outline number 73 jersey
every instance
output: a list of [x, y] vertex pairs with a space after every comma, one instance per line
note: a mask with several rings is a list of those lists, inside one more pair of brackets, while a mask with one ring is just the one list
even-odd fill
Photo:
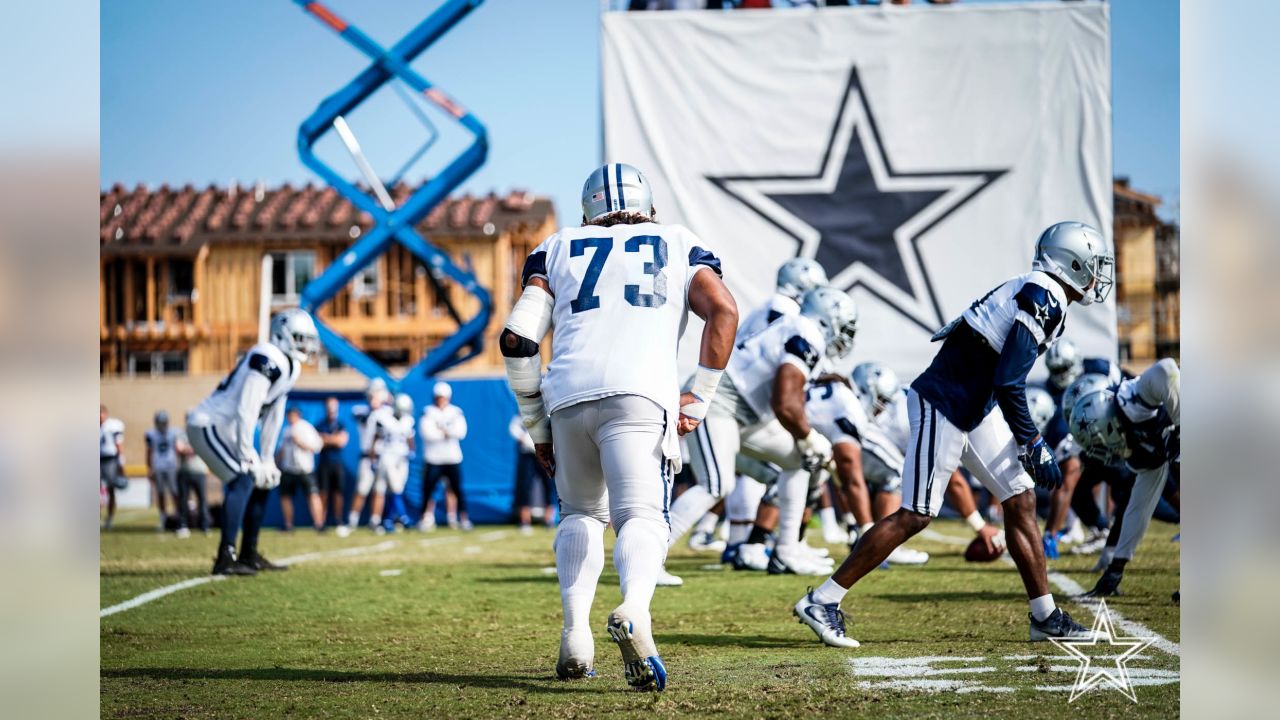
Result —
[[522, 286], [535, 277], [545, 278], [554, 296], [552, 357], [541, 388], [549, 412], [581, 402], [614, 395], [632, 394], [646, 397], [673, 414], [678, 407], [679, 387], [676, 350], [687, 319], [687, 290], [696, 272], [705, 269], [721, 274], [720, 261], [701, 246], [697, 237], [683, 226], [642, 223], [566, 228], [548, 238], [529, 255], [522, 276]]

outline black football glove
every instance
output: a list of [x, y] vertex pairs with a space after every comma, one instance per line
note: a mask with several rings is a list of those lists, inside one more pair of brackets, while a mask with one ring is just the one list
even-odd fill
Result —
[[1107, 570], [1099, 579], [1091, 591], [1084, 593], [1084, 597], [1109, 597], [1122, 595], [1119, 590], [1119, 586], [1123, 578], [1123, 572], [1119, 570]]
[[1038, 435], [1034, 440], [1020, 448], [1019, 458], [1024, 468], [1034, 481], [1037, 487], [1048, 490], [1054, 490], [1061, 486], [1063, 481], [1061, 471], [1051, 451], [1042, 437]]

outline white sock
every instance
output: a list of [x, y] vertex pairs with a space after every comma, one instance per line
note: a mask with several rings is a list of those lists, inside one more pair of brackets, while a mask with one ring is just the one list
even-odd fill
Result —
[[820, 509], [819, 516], [820, 522], [823, 528], [832, 528], [841, 529], [836, 514], [834, 507], [829, 506]]
[[667, 530], [664, 523], [646, 519], [633, 518], [627, 521], [618, 533], [614, 549], [614, 563], [619, 575], [623, 603], [635, 619], [638, 615], [648, 621], [650, 604], [655, 590], [657, 579], [665, 561]]
[[599, 577], [604, 565], [604, 524], [593, 518], [575, 514], [562, 519], [558, 527], [554, 546], [564, 617], [564, 628], [566, 632], [589, 626], [589, 616]]
[[695, 485], [679, 496], [671, 506], [669, 512], [671, 530], [669, 543], [673, 544], [683, 536], [693, 525], [700, 518], [715, 504], [716, 499], [705, 488]]
[[1051, 593], [1029, 600], [1030, 610], [1033, 617], [1036, 621], [1042, 621], [1051, 615], [1056, 607]]
[[359, 519], [359, 514], [353, 511], [349, 512], [347, 524], [351, 527], [356, 527], [358, 523]]
[[834, 603], [839, 604], [847, 593], [848, 589], [841, 586], [834, 581], [834, 579], [830, 578], [811, 594], [815, 602], [826, 604]]
[[370, 520], [370, 525], [375, 527], [381, 524], [382, 519], [380, 515], [371, 515]]
[[728, 544], [732, 545], [744, 543], [749, 537], [752, 526], [752, 522], [735, 522], [730, 522]]
[[695, 527], [695, 532], [702, 533], [713, 534], [719, 521], [719, 516], [711, 512], [707, 512], [697, 523]]
[[783, 473], [779, 478], [777, 502], [780, 514], [778, 524], [776, 546], [785, 547], [799, 543], [799, 532], [808, 498], [810, 474], [807, 470], [796, 470]]

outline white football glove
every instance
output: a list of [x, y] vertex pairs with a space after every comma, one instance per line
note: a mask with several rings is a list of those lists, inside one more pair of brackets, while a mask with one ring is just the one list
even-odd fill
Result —
[[255, 475], [255, 487], [269, 490], [278, 486], [281, 480], [281, 472], [277, 466], [273, 463], [262, 463], [257, 466], [257, 471]]
[[807, 436], [796, 441], [796, 447], [802, 456], [804, 467], [811, 471], [825, 466], [832, 458], [833, 451], [831, 442], [825, 437], [812, 428]]

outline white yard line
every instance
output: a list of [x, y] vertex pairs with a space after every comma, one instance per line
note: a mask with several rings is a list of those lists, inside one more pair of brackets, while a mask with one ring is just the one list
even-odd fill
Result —
[[142, 594], [124, 602], [100, 610], [100, 618], [131, 609], [181, 590], [201, 585], [209, 582], [225, 580], [227, 576], [215, 576], [211, 575], [191, 579], [159, 588]]
[[[1153, 638], [1152, 646], [1172, 655], [1180, 657], [1180, 645], [1163, 637], [1140, 623], [1125, 618], [1113, 608], [1109, 606], [1108, 611], [1113, 624], [1125, 630], [1132, 637]], [[1073, 602], [1089, 608], [1094, 613], [1099, 603], [1098, 599], [1078, 597], [1087, 590], [1070, 578], [1062, 573], [1050, 571], [1048, 575], [1048, 580]], [[924, 539], [956, 546], [967, 546], [972, 540], [940, 533], [930, 528], [925, 528], [919, 535]], [[1012, 566], [1013, 560], [1006, 553], [1001, 555], [1001, 560]]]

